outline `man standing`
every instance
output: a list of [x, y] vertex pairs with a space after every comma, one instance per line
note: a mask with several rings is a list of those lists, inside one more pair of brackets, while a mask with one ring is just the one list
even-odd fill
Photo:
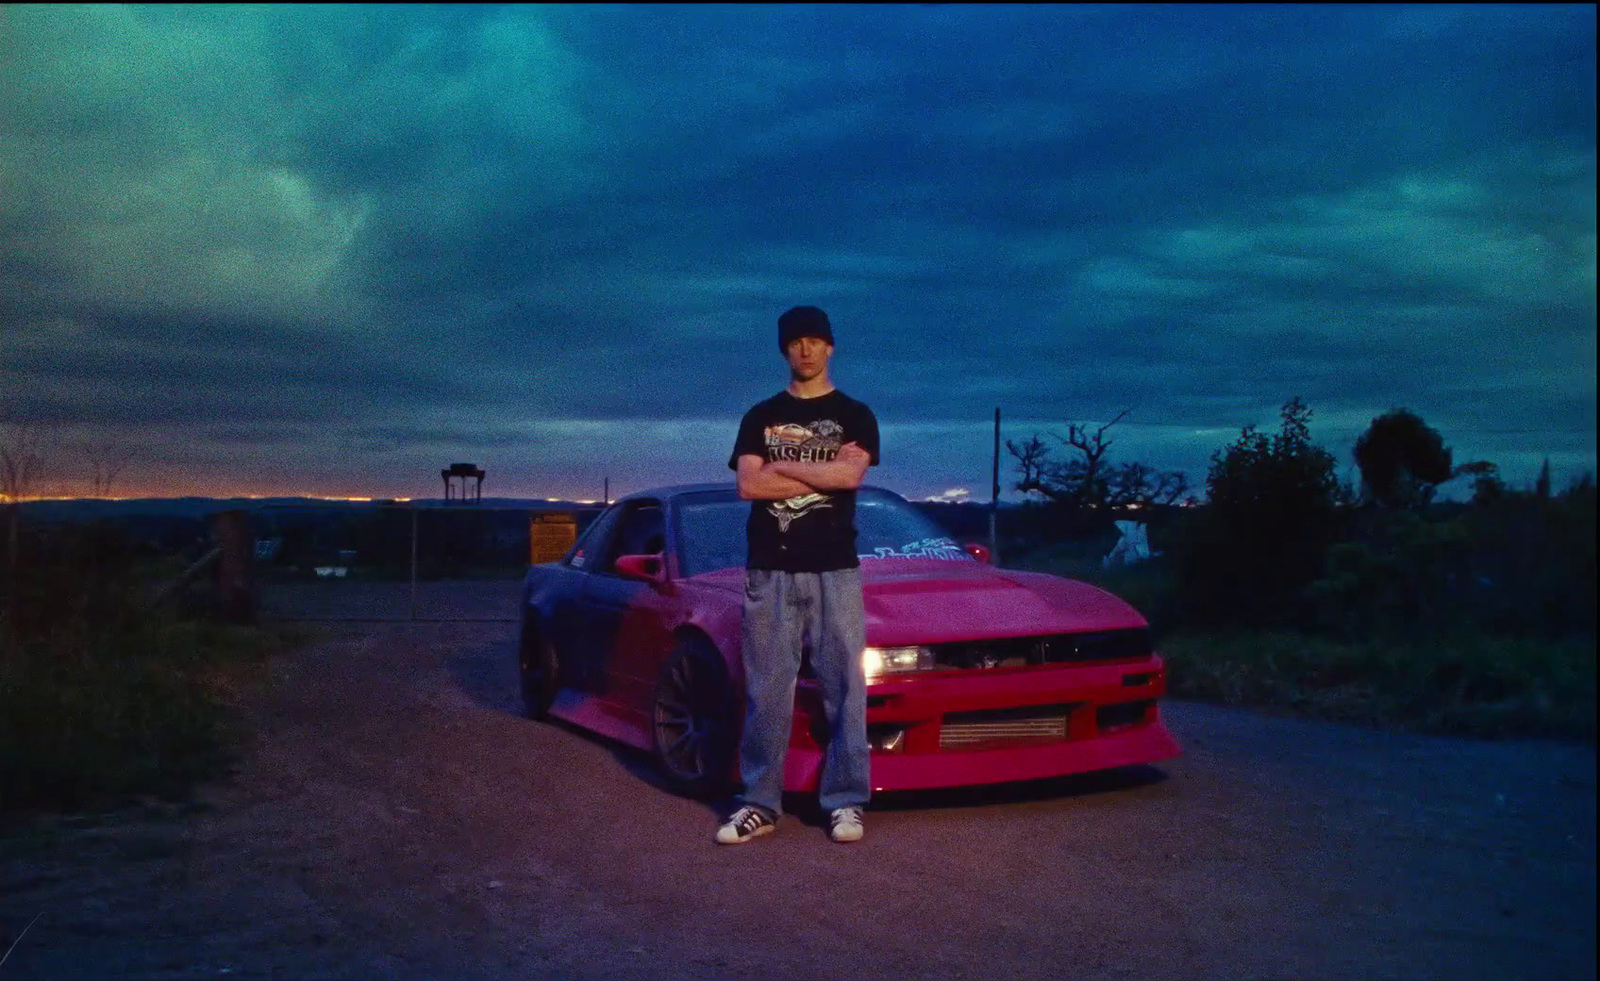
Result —
[[870, 795], [870, 748], [867, 740], [865, 680], [861, 659], [865, 641], [862, 591], [854, 519], [856, 493], [868, 466], [879, 463], [878, 423], [870, 408], [833, 387], [827, 371], [835, 340], [827, 314], [813, 306], [798, 306], [779, 317], [779, 345], [791, 372], [787, 389], [753, 407], [743, 417], [729, 465], [736, 473], [741, 498], [751, 501], [742, 635], [747, 707], [739, 760], [744, 789], [738, 809], [716, 832], [718, 843], [736, 844], [773, 831], [780, 815], [784, 763], [790, 739], [794, 690], [804, 647], [809, 643], [811, 666], [821, 691], [829, 736], [818, 796], [835, 842], [854, 842], [863, 836], [862, 811]]

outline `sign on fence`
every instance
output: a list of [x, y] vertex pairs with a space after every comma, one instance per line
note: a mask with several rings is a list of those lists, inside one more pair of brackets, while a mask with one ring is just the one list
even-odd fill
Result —
[[564, 513], [547, 513], [533, 516], [530, 520], [530, 564], [538, 564], [561, 560], [576, 541], [576, 515]]

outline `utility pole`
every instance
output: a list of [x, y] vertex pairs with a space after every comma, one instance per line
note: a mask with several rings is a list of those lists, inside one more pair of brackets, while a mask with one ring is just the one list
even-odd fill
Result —
[[1000, 490], [999, 477], [1000, 408], [996, 406], [994, 420], [993, 463], [992, 476], [992, 493], [989, 520], [989, 544], [992, 564], [999, 565], [999, 558], [997, 536], [997, 520], [998, 498]]
[[603, 488], [603, 504], [609, 506], [610, 502], [609, 491], [609, 478], [607, 475], [604, 479]]

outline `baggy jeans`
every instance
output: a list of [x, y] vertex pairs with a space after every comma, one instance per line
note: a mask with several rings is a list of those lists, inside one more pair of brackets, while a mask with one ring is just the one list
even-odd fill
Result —
[[740, 801], [781, 816], [784, 763], [791, 737], [794, 694], [804, 646], [809, 646], [812, 669], [822, 696], [828, 734], [818, 799], [824, 814], [845, 806], [864, 807], [870, 796], [870, 751], [866, 728], [866, 683], [862, 663], [865, 634], [860, 569], [853, 568], [817, 573], [793, 573], [769, 570], [746, 570], [741, 644], [747, 701], [740, 751], [740, 772], [745, 787]]

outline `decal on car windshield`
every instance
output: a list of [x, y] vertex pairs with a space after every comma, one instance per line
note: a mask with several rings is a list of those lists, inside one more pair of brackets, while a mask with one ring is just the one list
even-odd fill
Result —
[[885, 546], [876, 548], [872, 554], [861, 554], [858, 558], [865, 559], [912, 558], [926, 558], [944, 560], [970, 559], [972, 557], [954, 540], [947, 537], [933, 537], [912, 542], [898, 548]]

